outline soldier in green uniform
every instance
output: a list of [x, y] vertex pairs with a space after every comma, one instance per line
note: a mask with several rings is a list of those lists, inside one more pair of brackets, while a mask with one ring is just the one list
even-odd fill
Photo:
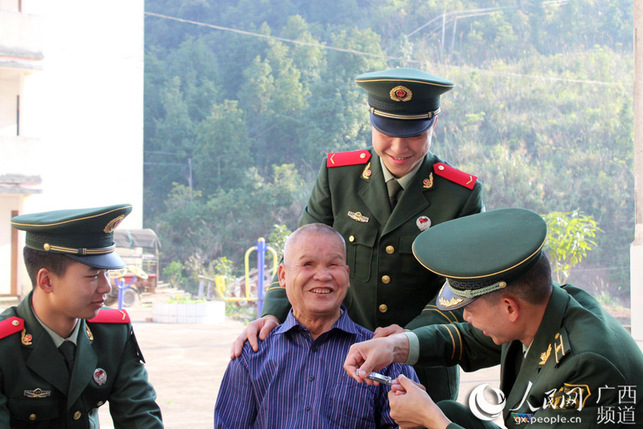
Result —
[[[357, 84], [367, 90], [372, 133], [372, 148], [342, 153], [329, 153], [323, 162], [307, 206], [299, 222], [300, 226], [316, 222], [330, 225], [345, 237], [351, 286], [344, 302], [352, 319], [380, 336], [431, 323], [447, 323], [460, 320], [461, 312], [438, 310], [434, 304], [435, 297], [445, 279], [422, 268], [412, 255], [411, 244], [419, 233], [443, 222], [482, 211], [482, 186], [475, 176], [456, 169], [429, 151], [436, 118], [440, 110], [440, 96], [455, 85], [448, 80], [414, 69], [401, 68], [363, 74], [356, 78]], [[252, 322], [233, 345], [232, 358], [239, 355], [243, 343], [247, 337], [256, 351], [257, 333], [261, 339], [288, 314], [289, 305], [284, 289], [275, 284], [266, 293], [262, 319]], [[458, 368], [434, 368], [415, 366], [419, 379], [436, 398], [457, 398], [459, 377]]]
[[447, 222], [419, 235], [413, 246], [415, 256], [426, 268], [447, 278], [436, 304], [443, 310], [463, 308], [466, 322], [422, 327], [411, 331], [352, 345], [344, 366], [347, 373], [360, 381], [369, 373], [394, 361], [406, 363], [423, 362], [442, 365], [460, 364], [466, 372], [501, 364], [500, 390], [495, 389], [499, 404], [490, 404], [484, 395], [484, 386], [473, 390], [467, 407], [454, 401], [442, 401], [436, 404], [421, 388], [407, 379], [399, 378], [389, 394], [391, 414], [401, 427], [454, 428], [498, 428], [491, 421], [502, 414], [506, 427], [640, 427], [643, 423], [643, 355], [640, 348], [619, 322], [606, 312], [592, 296], [577, 287], [552, 283], [549, 261], [542, 250], [546, 237], [546, 224], [540, 215], [524, 209], [500, 209]]
[[98, 408], [108, 401], [115, 428], [163, 428], [160, 409], [156, 402], [156, 394], [148, 379], [143, 357], [138, 345], [127, 313], [123, 310], [101, 309], [110, 290], [108, 270], [125, 267], [124, 261], [114, 252], [113, 231], [132, 209], [130, 205], [117, 205], [101, 208], [56, 211], [17, 216], [12, 219], [13, 227], [26, 231], [25, 263], [33, 286], [32, 292], [16, 307], [7, 308], [0, 316], [0, 428], [99, 428]]

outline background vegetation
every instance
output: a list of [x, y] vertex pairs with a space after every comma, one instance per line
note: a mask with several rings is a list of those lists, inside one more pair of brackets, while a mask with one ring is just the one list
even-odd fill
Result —
[[207, 263], [226, 256], [240, 275], [245, 251], [261, 237], [280, 239], [284, 232], [295, 227], [325, 152], [356, 149], [371, 145], [365, 93], [353, 81], [359, 73], [394, 67], [415, 67], [453, 80], [457, 86], [443, 97], [443, 111], [438, 120], [432, 151], [484, 181], [486, 209], [519, 206], [543, 213], [578, 211], [591, 218], [600, 229], [592, 240], [597, 245], [569, 275], [569, 281], [625, 299], [629, 296], [629, 248], [634, 231], [632, 2], [623, 0], [493, 1], [437, 0], [238, 0], [155, 0], [146, 2], [145, 129], [145, 226], [157, 230], [163, 245], [163, 266], [177, 260], [186, 268], [191, 257]]

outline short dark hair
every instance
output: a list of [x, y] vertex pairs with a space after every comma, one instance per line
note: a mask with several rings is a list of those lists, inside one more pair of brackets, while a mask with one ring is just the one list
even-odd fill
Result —
[[25, 247], [23, 251], [24, 262], [33, 286], [35, 288], [37, 284], [37, 276], [40, 269], [44, 267], [58, 276], [63, 276], [68, 268], [74, 261], [63, 254], [47, 253]]
[[551, 276], [551, 267], [548, 258], [543, 252], [540, 258], [529, 271], [519, 278], [508, 284], [506, 288], [500, 289], [482, 296], [484, 298], [490, 301], [495, 301], [508, 294], [514, 295], [533, 305], [543, 304], [549, 297], [553, 286]]

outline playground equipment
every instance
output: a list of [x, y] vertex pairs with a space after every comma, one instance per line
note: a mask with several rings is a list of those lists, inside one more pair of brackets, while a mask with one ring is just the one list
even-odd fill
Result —
[[[257, 301], [257, 315], [260, 316], [263, 303], [265, 277], [265, 253], [270, 252], [273, 257], [272, 276], [276, 272], [279, 261], [277, 253], [274, 249], [266, 245], [264, 238], [259, 238], [256, 246], [253, 246], [246, 251], [244, 259], [245, 265], [245, 296], [227, 296], [225, 277], [218, 275], [211, 277], [199, 275], [200, 282], [199, 287], [199, 297], [211, 298], [212, 284], [214, 284], [214, 290], [217, 294], [219, 298], [226, 302], [244, 302]], [[249, 256], [253, 251], [257, 251], [257, 294], [256, 296], [251, 293], [251, 286]], [[206, 290], [206, 281], [207, 283], [207, 293]]]

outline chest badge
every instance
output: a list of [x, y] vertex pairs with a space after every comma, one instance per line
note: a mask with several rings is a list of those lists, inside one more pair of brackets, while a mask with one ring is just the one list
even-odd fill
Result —
[[421, 216], [416, 220], [416, 224], [418, 228], [422, 231], [424, 231], [430, 228], [431, 224], [431, 220], [426, 216]]
[[100, 368], [97, 368], [94, 372], [93, 376], [93, 380], [100, 386], [106, 383], [107, 379], [107, 375], [104, 369]]
[[348, 211], [348, 216], [352, 219], [358, 222], [366, 223], [369, 222], [369, 218], [365, 216], [360, 212], [356, 212]]
[[30, 398], [38, 398], [36, 399], [45, 398], [51, 396], [51, 391], [49, 390], [44, 390], [38, 387], [32, 390], [24, 390], [23, 393], [25, 397]]

